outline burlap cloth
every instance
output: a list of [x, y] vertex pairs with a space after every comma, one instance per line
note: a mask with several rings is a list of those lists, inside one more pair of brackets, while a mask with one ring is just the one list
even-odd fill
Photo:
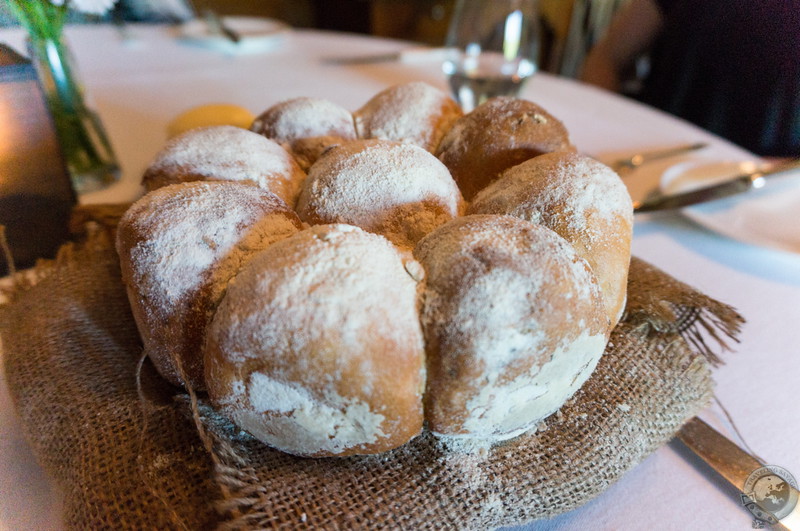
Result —
[[142, 349], [119, 276], [117, 258], [107, 238], [99, 236], [84, 246], [64, 248], [56, 263], [37, 270], [40, 280], [33, 286], [19, 286], [10, 304], [0, 308], [0, 326], [9, 388], [35, 454], [63, 491], [65, 525], [74, 529], [112, 529], [405, 528], [487, 528], [551, 517], [587, 503], [674, 435], [681, 425], [706, 405], [712, 393], [710, 346], [726, 337], [734, 337], [742, 320], [732, 309], [701, 294], [638, 259], [632, 262], [628, 309], [594, 375], [562, 410], [548, 419], [535, 431], [491, 449], [469, 453], [448, 447], [425, 435], [390, 453], [372, 457], [300, 459], [272, 450], [233, 428], [210, 409], [202, 395], [192, 406], [192, 397], [163, 383], [141, 354]]

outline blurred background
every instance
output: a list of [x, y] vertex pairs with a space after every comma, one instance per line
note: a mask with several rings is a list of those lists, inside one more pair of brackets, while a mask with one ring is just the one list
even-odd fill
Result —
[[[121, 0], [109, 16], [119, 20], [176, 23], [191, 17], [193, 12], [201, 14], [209, 8], [221, 15], [243, 15], [268, 17], [282, 20], [297, 28], [310, 28], [358, 33], [405, 40], [438, 47], [443, 44], [455, 0]], [[540, 68], [545, 71], [575, 78], [586, 53], [607, 27], [614, 12], [629, 0], [540, 0], [543, 38]], [[15, 24], [13, 19], [0, 2], [0, 26]], [[73, 22], [88, 21], [72, 12]]]

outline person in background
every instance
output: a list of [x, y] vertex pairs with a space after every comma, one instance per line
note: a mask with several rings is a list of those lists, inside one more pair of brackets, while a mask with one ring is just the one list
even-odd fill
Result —
[[692, 122], [761, 156], [778, 157], [800, 157], [800, 0], [632, 0], [615, 15], [605, 35], [591, 49], [583, 65], [581, 78], [585, 81], [613, 91], [620, 91], [627, 75], [633, 72], [640, 57], [649, 53], [649, 71], [643, 77], [640, 90], [634, 96], [644, 102]]

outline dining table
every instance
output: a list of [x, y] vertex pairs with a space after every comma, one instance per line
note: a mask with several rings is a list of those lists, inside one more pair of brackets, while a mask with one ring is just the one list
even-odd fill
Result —
[[[65, 30], [89, 103], [103, 122], [122, 170], [119, 181], [102, 190], [80, 195], [80, 204], [131, 202], [144, 193], [140, 181], [145, 168], [166, 142], [168, 125], [177, 115], [196, 106], [220, 103], [242, 106], [256, 115], [280, 101], [300, 96], [323, 98], [355, 111], [380, 90], [399, 83], [422, 81], [446, 91], [448, 86], [436, 54], [411, 61], [337, 63], [328, 59], [397, 52], [415, 46], [409, 42], [348, 33], [292, 28], [274, 32], [256, 46], [237, 48], [216, 38], [205, 41], [174, 25], [133, 23], [123, 29], [111, 24], [70, 25]], [[720, 352], [723, 364], [713, 369], [716, 399], [699, 416], [729, 439], [800, 478], [800, 398], [794, 393], [800, 382], [800, 227], [798, 194], [800, 174], [793, 172], [755, 191], [712, 204], [636, 215], [631, 252], [711, 297], [734, 307], [746, 321], [737, 340]], [[539, 71], [523, 87], [519, 96], [537, 103], [564, 123], [577, 150], [608, 164], [639, 152], [704, 142], [703, 149], [656, 160], [619, 173], [635, 200], [678, 184], [693, 186], [707, 178], [724, 178], [767, 162], [756, 155], [687, 122], [626, 97], [558, 76]], [[754, 521], [734, 489], [675, 439], [654, 452], [589, 503], [553, 518], [525, 523], [519, 529], [749, 529]], [[63, 527], [60, 493], [33, 455], [11, 401], [5, 376], [0, 373], [0, 530], [57, 530]], [[0, 29], [0, 41], [24, 52], [26, 35], [18, 28]]]

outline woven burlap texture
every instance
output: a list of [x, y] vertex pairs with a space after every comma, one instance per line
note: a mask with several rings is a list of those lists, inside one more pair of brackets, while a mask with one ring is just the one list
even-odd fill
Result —
[[119, 275], [117, 258], [107, 238], [96, 237], [87, 246], [64, 248], [56, 264], [40, 269], [41, 280], [14, 293], [12, 302], [0, 309], [0, 323], [8, 384], [28, 438], [40, 462], [63, 489], [65, 526], [71, 529], [248, 529], [487, 528], [551, 517], [580, 506], [596, 496], [674, 435], [684, 422], [705, 407], [712, 394], [709, 351], [702, 338], [735, 337], [742, 319], [731, 308], [704, 296], [640, 260], [632, 260], [628, 308], [593, 376], [567, 405], [532, 432], [493, 448], [469, 451], [449, 447], [425, 434], [396, 450], [379, 456], [319, 459], [296, 458], [271, 449], [235, 429], [211, 409], [202, 395], [195, 400], [164, 383], [141, 355], [142, 348]]

